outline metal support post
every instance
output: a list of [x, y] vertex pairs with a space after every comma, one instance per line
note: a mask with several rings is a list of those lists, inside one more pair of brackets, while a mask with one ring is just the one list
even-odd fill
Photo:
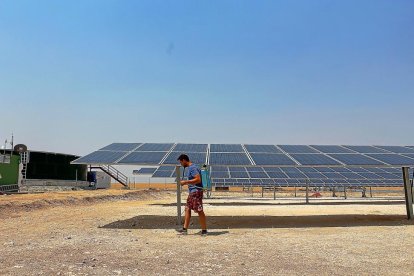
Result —
[[306, 204], [309, 204], [309, 183], [307, 179], [306, 182]]
[[274, 184], [274, 190], [273, 188], [274, 192], [274, 201], [276, 198], [276, 186]]
[[181, 225], [182, 221], [181, 210], [181, 185], [180, 180], [181, 182], [180, 171], [180, 166], [176, 166], [176, 175], [177, 193], [177, 225]]
[[407, 215], [407, 219], [410, 220], [414, 218], [413, 211], [413, 189], [412, 184], [410, 180], [409, 171], [409, 167], [404, 167], [402, 168], [403, 174], [404, 185], [405, 197], [406, 207]]
[[347, 199], [347, 194], [346, 187], [344, 184], [344, 198]]
[[370, 195], [371, 199], [373, 196], [372, 191], [372, 187], [370, 185]]

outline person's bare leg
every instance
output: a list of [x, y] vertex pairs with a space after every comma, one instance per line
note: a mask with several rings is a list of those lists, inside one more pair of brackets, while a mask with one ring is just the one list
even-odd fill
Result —
[[185, 212], [185, 216], [184, 227], [186, 229], [188, 229], [190, 223], [191, 215], [191, 209], [187, 208], [186, 208]]
[[202, 211], [198, 213], [199, 217], [199, 220], [201, 227], [202, 230], [207, 230], [206, 219], [206, 217], [204, 211]]

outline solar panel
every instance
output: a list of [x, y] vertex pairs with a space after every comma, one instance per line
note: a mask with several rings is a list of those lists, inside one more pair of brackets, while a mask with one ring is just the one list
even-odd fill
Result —
[[326, 172], [322, 174], [324, 175], [324, 176], [329, 179], [344, 179], [347, 178], [343, 175], [339, 173], [335, 172]]
[[285, 179], [283, 178], [288, 178], [288, 176], [286, 174], [281, 171], [277, 172], [279, 171], [268, 171], [267, 174], [268, 174], [270, 178], [280, 178]]
[[149, 164], [147, 165], [155, 164], [159, 164], [166, 154], [166, 152], [132, 152], [118, 162], [118, 163], [127, 164]]
[[252, 158], [257, 165], [296, 165], [296, 163], [286, 155], [284, 154], [277, 154], [257, 153], [252, 153], [250, 154]]
[[328, 173], [331, 172], [335, 172], [332, 168], [328, 167], [316, 167], [315, 169], [319, 172], [323, 173], [328, 172]]
[[343, 146], [351, 150], [355, 151], [359, 153], [386, 153], [386, 151], [372, 146], [350, 146], [346, 145], [348, 146]]
[[249, 174], [245, 171], [230, 171], [230, 174], [231, 178], [249, 178]]
[[134, 151], [140, 151], [138, 152], [147, 151], [154, 152], [167, 151], [171, 150], [174, 144], [172, 143], [145, 143], [137, 149]]
[[412, 158], [414, 159], [414, 154], [402, 154], [402, 155], [407, 157]]
[[350, 179], [361, 179], [364, 178], [360, 175], [356, 173], [352, 172], [342, 172], [341, 175], [343, 175], [345, 178]]
[[388, 164], [393, 165], [414, 165], [414, 159], [400, 155], [396, 154], [368, 154], [368, 156], [369, 156], [376, 159]]
[[318, 151], [308, 146], [304, 145], [278, 145], [278, 147], [288, 153], [319, 153]]
[[174, 149], [173, 151], [176, 152], [184, 152], [182, 153], [189, 152], [207, 152], [207, 144], [177, 144]]
[[228, 171], [211, 171], [210, 173], [210, 177], [213, 178], [228, 178], [230, 177]]
[[154, 173], [157, 169], [158, 168], [142, 168], [138, 170], [137, 173], [140, 174], [146, 174], [153, 175]]
[[209, 163], [212, 165], [251, 165], [251, 163], [249, 159], [245, 153], [211, 153]]
[[241, 153], [244, 152], [243, 147], [239, 144], [211, 144], [210, 147], [210, 152], [227, 152], [225, 153], [233, 152], [237, 152]]
[[229, 169], [227, 166], [211, 166], [210, 169], [212, 171], [226, 171], [226, 173]]
[[382, 178], [377, 175], [377, 174], [369, 172], [362, 172], [358, 173], [358, 174], [365, 178], [370, 179], [380, 179]]
[[157, 169], [160, 170], [164, 170], [171, 171], [175, 170], [176, 166], [168, 166], [164, 165], [162, 166], [161, 166]]
[[164, 177], [162, 178], [168, 177], [172, 177], [173, 171], [167, 171], [161, 170], [157, 170], [153, 175], [153, 177]]
[[131, 151], [135, 149], [136, 148], [142, 144], [140, 143], [113, 143], [99, 150], [119, 151]]
[[253, 178], [268, 178], [268, 176], [263, 170], [262, 172], [258, 171], [252, 171], [250, 172], [249, 173], [250, 177]]
[[294, 167], [285, 167], [280, 169], [290, 178], [308, 178], [303, 173], [296, 168]]
[[324, 153], [355, 153], [355, 152], [349, 149], [336, 145], [312, 145], [310, 146]]
[[409, 148], [400, 146], [374, 146], [394, 153], [414, 153], [414, 149]]
[[301, 164], [304, 165], [340, 165], [340, 163], [325, 155], [321, 154], [291, 154], [291, 156]]
[[126, 155], [126, 152], [103, 151], [102, 151], [96, 151], [92, 153], [82, 157], [74, 161], [73, 163], [77, 163], [96, 164], [109, 164], [114, 163], [119, 159]]
[[329, 156], [330, 156], [346, 165], [384, 165], [384, 163], [378, 161], [363, 155], [359, 154], [329, 154]]
[[283, 153], [273, 145], [244, 145], [247, 151], [248, 151], [251, 153]]
[[[192, 152], [194, 153], [187, 153], [187, 154], [192, 162], [198, 165], [202, 165], [206, 163], [206, 153], [196, 152]], [[179, 164], [179, 162], [177, 159], [182, 153], [183, 152], [178, 152], [172, 151], [164, 161], [163, 164]]]

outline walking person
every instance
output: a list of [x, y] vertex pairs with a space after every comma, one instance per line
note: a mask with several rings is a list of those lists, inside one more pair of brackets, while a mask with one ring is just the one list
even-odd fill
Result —
[[181, 183], [182, 186], [188, 185], [189, 194], [187, 200], [185, 211], [185, 218], [183, 228], [177, 231], [181, 234], [187, 234], [190, 222], [191, 216], [191, 212], [193, 211], [198, 214], [201, 230], [200, 234], [204, 236], [207, 235], [207, 231], [206, 218], [203, 208], [203, 186], [202, 182], [201, 171], [199, 167], [193, 163], [191, 161], [188, 155], [182, 154], [177, 159], [186, 171], [187, 168], [186, 175], [188, 180], [182, 180]]

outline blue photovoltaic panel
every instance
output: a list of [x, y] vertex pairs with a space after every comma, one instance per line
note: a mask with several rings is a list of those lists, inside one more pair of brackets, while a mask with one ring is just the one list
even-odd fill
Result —
[[306, 145], [278, 145], [281, 149], [288, 153], [319, 153], [318, 151]]
[[113, 143], [109, 145], [99, 150], [119, 151], [131, 151], [135, 149], [136, 148], [142, 144], [140, 143]]
[[254, 171], [250, 172], [249, 173], [250, 177], [253, 178], [268, 178], [268, 176], [264, 171], [260, 172], [259, 171], [253, 172]]
[[331, 168], [327, 167], [316, 167], [315, 169], [319, 172], [323, 173], [330, 172], [334, 172], [336, 171]]
[[[364, 168], [358, 167], [346, 168], [337, 167], [333, 168], [335, 171], [340, 172], [351, 172], [349, 171], [357, 173], [362, 172], [366, 172], [368, 171]], [[346, 171], [344, 170], [345, 168], [346, 170]]]
[[414, 160], [414, 154], [404, 154], [402, 155], [410, 158], [413, 158]]
[[324, 176], [329, 179], [345, 179], [345, 176], [339, 173], [335, 172], [327, 172], [323, 173]]
[[256, 153], [251, 153], [250, 155], [254, 161], [257, 165], [296, 165], [296, 163], [286, 155], [284, 154], [276, 154]]
[[164, 165], [162, 166], [161, 166], [157, 169], [160, 170], [164, 170], [171, 171], [175, 170], [176, 166], [172, 166]]
[[230, 171], [230, 174], [231, 178], [249, 178], [249, 176], [247, 172], [245, 171]]
[[345, 147], [354, 151], [355, 151], [359, 153], [386, 153], [386, 151], [372, 146], [352, 146], [346, 145], [348, 146], [343, 146]]
[[414, 165], [414, 159], [396, 154], [367, 154], [371, 157], [391, 165]]
[[385, 173], [385, 172], [383, 173], [376, 173], [376, 174], [385, 179], [399, 179], [402, 177], [398, 177], [398, 178], [393, 174], [389, 173]]
[[369, 172], [362, 172], [358, 173], [358, 174], [365, 178], [370, 179], [380, 179], [382, 178], [377, 175], [377, 174]]
[[246, 170], [249, 172], [264, 172], [264, 168], [262, 167], [255, 166], [253, 167], [246, 167]]
[[117, 163], [128, 164], [150, 164], [148, 165], [155, 164], [159, 164], [166, 154], [166, 152], [132, 152], [125, 157]]
[[400, 146], [374, 146], [394, 153], [414, 153], [414, 149], [409, 148]]
[[310, 146], [324, 153], [355, 153], [355, 152], [349, 149], [336, 145], [312, 145]]
[[211, 171], [210, 174], [211, 178], [229, 178], [229, 173], [226, 171]]
[[304, 165], [339, 165], [341, 164], [326, 155], [320, 154], [291, 154], [291, 156], [301, 164]]
[[360, 175], [356, 173], [352, 172], [342, 172], [341, 175], [343, 175], [345, 178], [350, 179], [361, 179], [364, 178]]
[[248, 151], [251, 153], [283, 153], [273, 145], [244, 145], [247, 151]]
[[245, 153], [211, 153], [209, 163], [212, 165], [251, 165], [250, 161]]
[[174, 149], [174, 150], [172, 151], [185, 153], [190, 152], [207, 152], [207, 144], [177, 144]]
[[78, 164], [109, 164], [114, 163], [128, 153], [124, 152], [104, 151], [96, 151], [92, 153], [78, 159], [73, 162], [73, 163]]
[[227, 166], [211, 166], [210, 169], [212, 171], [226, 171], [226, 173], [229, 169]]
[[[191, 161], [192, 162], [200, 166], [206, 163], [206, 153], [195, 152], [193, 153], [186, 153], [189, 157]], [[179, 164], [179, 161], [176, 159], [183, 153], [181, 152], [171, 152], [168, 157], [164, 160], [163, 164]]]
[[171, 149], [174, 144], [170, 143], [145, 143], [137, 149], [135, 150], [140, 152], [145, 151], [155, 152], [168, 151]]
[[150, 174], [150, 175], [154, 174], [154, 172], [158, 169], [156, 168], [142, 168], [138, 170], [138, 174]]
[[330, 156], [346, 165], [384, 165], [384, 163], [378, 161], [366, 156], [359, 154], [329, 154], [329, 156]]
[[281, 171], [277, 172], [279, 171], [267, 171], [267, 175], [268, 174], [270, 178], [282, 178], [280, 179], [288, 178], [288, 176], [284, 173]]
[[240, 152], [240, 153], [244, 152], [243, 147], [240, 145], [242, 144], [211, 144], [210, 147], [210, 152]]
[[285, 168], [281, 168], [284, 173], [290, 178], [307, 178], [303, 173], [296, 168], [294, 167], [283, 167]]
[[171, 177], [173, 173], [173, 171], [161, 170], [157, 170], [153, 175], [153, 177]]
[[319, 172], [315, 169], [317, 168], [311, 167], [301, 167], [298, 169], [302, 172]]

